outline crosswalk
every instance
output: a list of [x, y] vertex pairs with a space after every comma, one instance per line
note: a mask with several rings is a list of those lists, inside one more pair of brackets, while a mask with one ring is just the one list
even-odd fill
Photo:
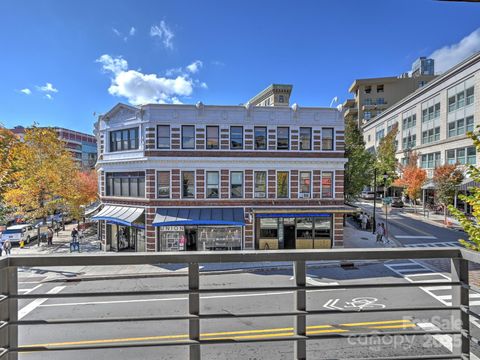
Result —
[[[418, 262], [413, 260], [403, 260], [401, 261], [389, 261], [385, 263], [386, 267], [395, 273], [401, 276], [411, 283], [422, 282], [432, 283], [432, 286], [424, 286], [419, 288], [446, 306], [452, 306], [452, 286], [443, 284], [441, 284], [451, 282], [451, 278], [443, 273], [437, 272]], [[471, 292], [470, 295], [470, 306], [480, 306], [480, 294]]]
[[462, 247], [462, 246], [459, 242], [453, 241], [455, 242], [443, 242], [427, 243], [404, 244], [405, 247], [424, 248], [441, 247]]

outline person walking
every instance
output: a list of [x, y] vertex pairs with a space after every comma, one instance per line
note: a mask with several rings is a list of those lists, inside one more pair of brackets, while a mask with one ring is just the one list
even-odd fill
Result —
[[77, 242], [78, 240], [78, 232], [77, 228], [73, 228], [72, 232], [71, 233], [72, 238], [72, 242]]
[[383, 223], [379, 223], [376, 228], [376, 243], [381, 242], [383, 242], [383, 237], [385, 232], [384, 231]]
[[387, 231], [384, 223], [381, 223], [381, 226], [383, 230], [383, 234], [382, 241], [383, 242], [386, 244], [390, 243], [389, 242]]
[[11, 254], [11, 251], [12, 245], [10, 241], [10, 239], [9, 241], [8, 239], [4, 241], [3, 246], [3, 250], [5, 251], [5, 255], [7, 255], [7, 256]]
[[50, 227], [48, 228], [47, 237], [47, 245], [53, 245], [53, 240], [54, 232], [52, 228]]
[[368, 218], [366, 214], [362, 214], [361, 220], [361, 224], [362, 230], [364, 230], [365, 231], [367, 227]]

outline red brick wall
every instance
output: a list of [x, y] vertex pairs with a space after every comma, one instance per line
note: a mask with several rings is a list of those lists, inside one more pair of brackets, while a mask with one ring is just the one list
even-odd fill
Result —
[[171, 198], [174, 199], [180, 199], [181, 195], [181, 177], [180, 170], [178, 169], [172, 169], [171, 172]]
[[200, 199], [204, 199], [205, 197], [205, 180], [206, 182], [205, 175], [205, 170], [203, 169], [197, 169], [196, 172], [196, 198]]
[[155, 127], [147, 127], [145, 130], [145, 149], [155, 149], [155, 142], [156, 134]]
[[244, 145], [244, 149], [247, 150], [253, 150], [254, 148], [254, 137], [253, 128], [245, 128], [244, 131], [244, 141], [245, 141]]
[[[175, 126], [171, 128], [171, 148], [174, 149], [181, 149], [181, 128], [176, 126]], [[151, 155], [147, 155], [147, 150], [145, 153], [146, 156], [150, 156]], [[162, 153], [164, 152], [159, 152]]]
[[[229, 150], [229, 128], [220, 128], [220, 148], [224, 150]], [[204, 155], [202, 156], [206, 156], [208, 155]], [[227, 153], [230, 154], [230, 152]]]
[[145, 194], [147, 199], [155, 199], [156, 197], [156, 188], [155, 177], [156, 179], [155, 170], [153, 169], [147, 169], [146, 172], [146, 182], [145, 180], [146, 186], [146, 190]]
[[245, 192], [245, 198], [248, 199], [252, 199], [254, 195], [253, 193], [254, 181], [253, 174], [253, 170], [245, 170], [244, 172]]
[[274, 170], [268, 170], [267, 175], [267, 190], [268, 198], [270, 199], [274, 199], [276, 196], [276, 171]]
[[221, 189], [220, 193], [221, 199], [228, 199], [230, 194], [229, 193], [230, 186], [229, 185], [229, 170], [221, 170], [220, 173], [220, 179]]
[[206, 139], [205, 128], [196, 128], [196, 149], [197, 149], [201, 150], [206, 148], [205, 145]]
[[317, 129], [314, 129], [313, 132], [313, 150], [316, 151], [320, 151], [321, 149], [321, 131]]
[[340, 151], [344, 151], [345, 149], [345, 142], [344, 131], [340, 130], [337, 130], [336, 132], [335, 139], [336, 145], [335, 149]]
[[[250, 208], [245, 208], [245, 217], [244, 238], [244, 249], [248, 250], [250, 249], [254, 249], [254, 227], [253, 218], [254, 220], [253, 214], [250, 218], [248, 214], [252, 214], [252, 209]], [[252, 221], [249, 220], [251, 219]]]
[[297, 170], [291, 170], [290, 173], [290, 198], [292, 199], [296, 199], [298, 198], [299, 186], [298, 187], [299, 181], [299, 171]]
[[318, 199], [321, 197], [321, 171], [319, 170], [314, 170], [313, 173], [313, 198]]
[[146, 249], [148, 252], [152, 252], [156, 251], [156, 228], [152, 224], [154, 220], [155, 216], [155, 209], [150, 207], [147, 207], [145, 213], [145, 220], [146, 224], [145, 228], [146, 244]]
[[343, 247], [343, 218], [343, 214], [334, 214], [333, 223], [333, 228], [334, 232], [333, 237], [334, 240], [333, 247]]
[[335, 173], [335, 198], [338, 199], [343, 199], [344, 197], [344, 170], [336, 170]]

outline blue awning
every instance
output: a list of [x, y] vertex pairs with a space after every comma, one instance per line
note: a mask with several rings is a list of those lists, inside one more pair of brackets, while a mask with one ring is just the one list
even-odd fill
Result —
[[92, 217], [92, 220], [103, 220], [107, 221], [111, 223], [129, 226], [133, 226], [135, 221], [136, 221], [142, 216], [144, 212], [144, 208], [130, 207], [117, 206], [113, 206], [107, 205], [96, 215]]
[[163, 208], [158, 209], [153, 223], [154, 226], [174, 226], [197, 225], [220, 225], [241, 226], [245, 226], [243, 208]]
[[329, 217], [332, 215], [328, 213], [258, 213], [254, 215], [258, 218], [285, 218], [304, 217]]

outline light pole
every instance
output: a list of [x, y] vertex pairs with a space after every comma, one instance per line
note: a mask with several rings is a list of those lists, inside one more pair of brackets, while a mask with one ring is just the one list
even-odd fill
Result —
[[387, 183], [388, 175], [385, 171], [383, 175], [384, 183], [384, 196], [383, 201], [384, 205], [385, 217], [385, 236], [387, 239], [388, 242], [388, 204], [386, 199], [387, 187]]
[[374, 166], [374, 201], [373, 208], [372, 227], [372, 234], [376, 233], [375, 232], [376, 226], [376, 205], [377, 187], [376, 178], [377, 174], [377, 170]]

